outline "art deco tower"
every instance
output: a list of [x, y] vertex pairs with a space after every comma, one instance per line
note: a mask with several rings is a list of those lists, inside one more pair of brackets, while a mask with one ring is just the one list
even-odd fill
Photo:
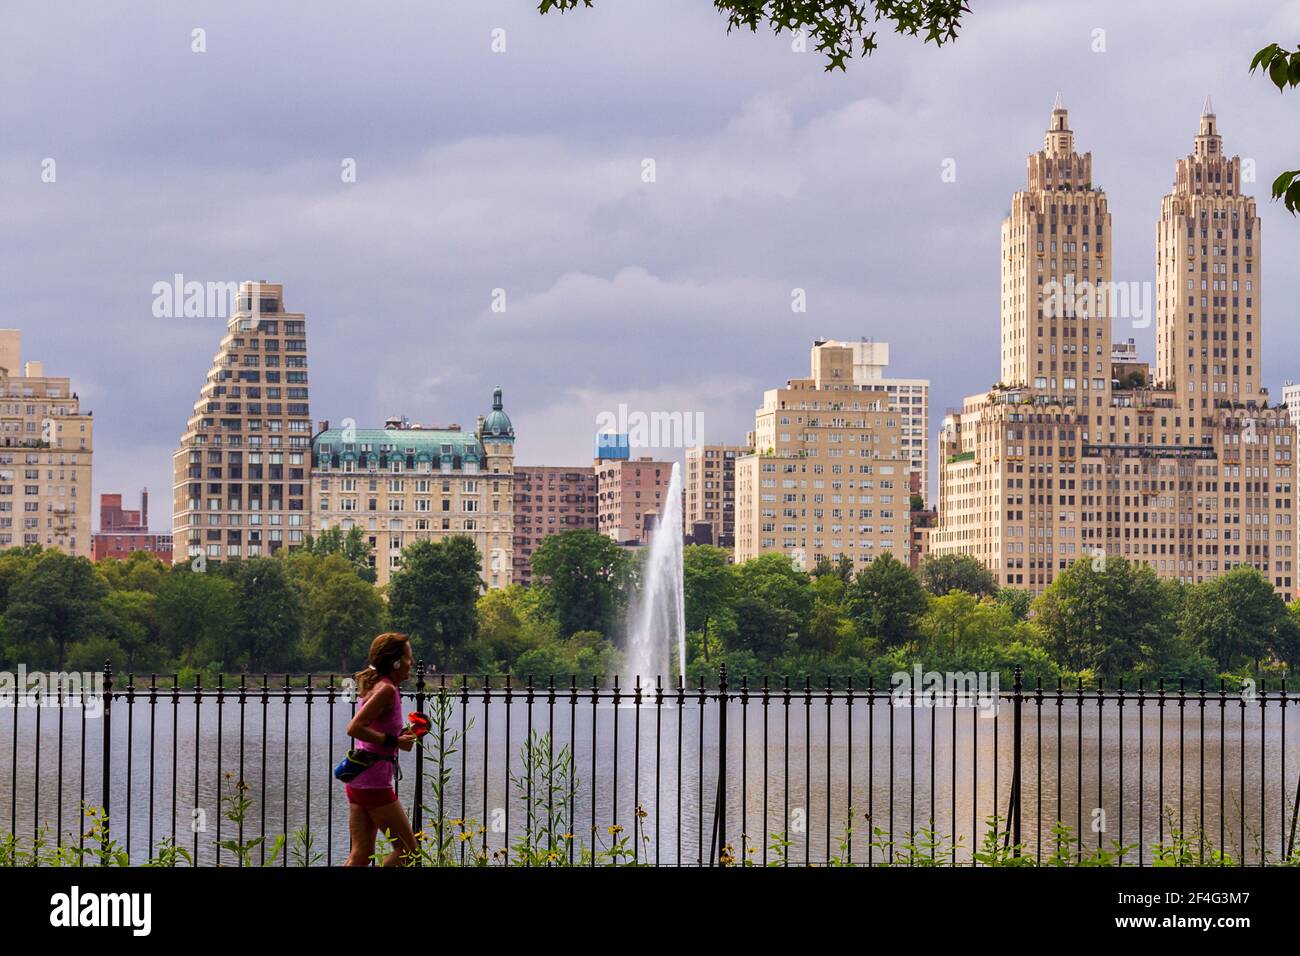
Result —
[[312, 429], [308, 397], [308, 374], [304, 314], [285, 312], [281, 285], [247, 281], [240, 285], [237, 303], [174, 457], [173, 522], [175, 561], [188, 561], [200, 556], [217, 561], [265, 555], [301, 544], [308, 526], [308, 475]]
[[1156, 235], [1157, 371], [1128, 349], [1113, 353], [1108, 312], [1110, 269], [1110, 220], [1103, 195], [1091, 185], [1090, 156], [1075, 153], [1067, 116], [1058, 96], [1044, 150], [1029, 157], [1029, 189], [1016, 193], [1003, 231], [1001, 354], [1002, 381], [945, 416], [942, 438], [938, 527], [930, 535], [931, 553], [975, 556], [1005, 585], [1040, 592], [1075, 561], [1118, 557], [1145, 565], [1161, 577], [1197, 584], [1242, 566], [1254, 567], [1287, 602], [1296, 594], [1295, 429], [1260, 386], [1259, 227], [1254, 201], [1240, 194], [1241, 160], [1224, 158], [1213, 111], [1207, 100], [1193, 154], [1177, 162], [1175, 188], [1164, 200]]
[[1013, 195], [1010, 211], [1002, 226], [1001, 311], [1001, 381], [1008, 386], [1029, 387], [1069, 405], [1099, 409], [1109, 405], [1111, 340], [1108, 287], [1111, 277], [1111, 224], [1106, 195], [1092, 183], [1092, 154], [1077, 152], [1067, 110], [1058, 93], [1044, 138], [1044, 148], [1027, 158], [1027, 187]]
[[1240, 404], [1260, 398], [1260, 224], [1254, 198], [1241, 193], [1241, 159], [1224, 155], [1213, 106], [1207, 97], [1192, 153], [1176, 162], [1174, 187], [1163, 199], [1157, 231], [1157, 381], [1177, 391], [1179, 409], [1204, 418], [1225, 401]]

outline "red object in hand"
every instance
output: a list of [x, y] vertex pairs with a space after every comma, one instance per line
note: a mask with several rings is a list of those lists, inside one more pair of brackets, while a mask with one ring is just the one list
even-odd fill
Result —
[[408, 730], [415, 735], [417, 739], [422, 737], [430, 731], [431, 727], [431, 721], [424, 713], [412, 711], [408, 715]]

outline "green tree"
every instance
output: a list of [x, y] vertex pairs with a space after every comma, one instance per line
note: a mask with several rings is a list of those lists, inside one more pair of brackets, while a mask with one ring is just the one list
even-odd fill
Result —
[[299, 549], [283, 559], [290, 579], [297, 590], [304, 610], [304, 649], [308, 662], [314, 666], [336, 667], [345, 672], [353, 671], [358, 660], [364, 658], [371, 640], [384, 629], [386, 605], [373, 584], [361, 576], [362, 569], [338, 551], [319, 553]]
[[1101, 675], [1121, 675], [1133, 669], [1139, 662], [1161, 655], [1160, 649], [1175, 635], [1177, 603], [1176, 593], [1145, 564], [1134, 564], [1122, 558], [1108, 556], [1103, 562], [1087, 558], [1077, 560], [1064, 569], [1034, 603], [1035, 622], [1056, 662], [1075, 670], [1090, 670]]
[[[868, 56], [877, 48], [876, 23], [892, 23], [892, 32], [915, 37], [938, 46], [956, 39], [962, 15], [970, 11], [964, 0], [767, 0], [714, 0], [714, 7], [726, 17], [727, 31], [747, 29], [753, 33], [766, 26], [778, 35], [785, 32], [806, 36], [811, 48], [826, 56], [825, 70], [845, 70], [848, 59], [855, 55]], [[592, 7], [595, 0], [539, 0], [539, 10], [543, 15], [553, 10], [563, 13], [581, 6]]]
[[1182, 631], [1189, 644], [1214, 659], [1220, 671], [1228, 672], [1235, 666], [1260, 659], [1274, 648], [1284, 645], [1292, 620], [1281, 597], [1277, 595], [1268, 581], [1254, 568], [1240, 565], [1222, 576], [1188, 587], [1181, 621]]
[[846, 580], [838, 573], [814, 576], [811, 585], [813, 602], [808, 626], [802, 636], [802, 645], [825, 656], [835, 653], [852, 631], [852, 624], [845, 611]]
[[853, 571], [853, 563], [852, 558], [846, 555], [840, 555], [833, 563], [827, 555], [819, 555], [814, 567], [810, 574], [814, 578], [830, 575], [838, 576], [842, 582], [846, 584], [852, 579]]
[[1032, 606], [1033, 596], [1032, 592], [1027, 589], [1008, 587], [1000, 587], [994, 597], [998, 603], [1008, 607], [1016, 619], [1022, 621], [1027, 619]]
[[916, 574], [886, 551], [858, 572], [846, 593], [846, 610], [863, 637], [878, 639], [886, 647], [897, 647], [913, 642], [918, 636], [918, 624], [928, 607], [928, 596]]
[[94, 634], [69, 646], [67, 660], [64, 666], [70, 670], [84, 672], [98, 672], [103, 670], [106, 661], [113, 662], [115, 672], [126, 672], [131, 669], [122, 663], [127, 658], [128, 652], [115, 640], [105, 634]]
[[109, 589], [87, 558], [69, 556], [50, 549], [36, 559], [29, 572], [11, 585], [5, 617], [9, 659], [24, 662], [30, 667], [63, 669], [70, 645], [103, 634], [106, 622], [101, 602]]
[[690, 545], [683, 550], [683, 569], [686, 629], [700, 633], [704, 660], [709, 660], [711, 640], [716, 637], [721, 638], [735, 630], [735, 616], [732, 608], [737, 586], [737, 575], [728, 550], [704, 545]]
[[531, 564], [534, 574], [539, 580], [546, 606], [558, 625], [561, 636], [568, 636], [579, 630], [592, 630], [611, 636], [619, 627], [626, 604], [631, 572], [631, 563], [627, 553], [609, 538], [588, 528], [558, 533], [546, 537], [533, 554]]
[[352, 565], [359, 577], [372, 584], [377, 581], [377, 571], [371, 566], [373, 551], [361, 528], [355, 526], [344, 533], [341, 527], [336, 526], [325, 530], [315, 537], [308, 535], [302, 548], [297, 552], [322, 557], [333, 555], [339, 555]]
[[922, 638], [923, 652], [931, 663], [947, 658], [958, 658], [975, 651], [1032, 641], [1033, 629], [1018, 619], [1010, 606], [960, 590], [953, 590], [946, 594], [931, 599], [928, 610], [919, 625]]
[[799, 623], [794, 614], [742, 589], [734, 605], [736, 627], [732, 646], [738, 649], [752, 652], [761, 659], [770, 660], [780, 655], [799, 634]]
[[455, 651], [474, 638], [477, 631], [477, 600], [484, 586], [480, 573], [482, 558], [469, 537], [458, 535], [435, 541], [419, 540], [402, 550], [400, 567], [391, 576], [388, 587], [390, 619], [395, 628], [410, 635], [417, 658], [444, 664]]
[[9, 595], [14, 585], [28, 575], [44, 552], [40, 546], [33, 545], [8, 549], [0, 553], [0, 614], [7, 610], [9, 603]]
[[767, 603], [774, 609], [787, 615], [791, 626], [797, 637], [807, 627], [813, 608], [812, 578], [808, 573], [796, 567], [786, 554], [770, 551], [735, 566], [739, 589]]
[[121, 648], [125, 657], [114, 660], [114, 667], [123, 671], [138, 673], [160, 669], [166, 660], [160, 640], [156, 611], [156, 594], [140, 590], [116, 590], [107, 594], [101, 604], [105, 617], [104, 636], [113, 641]]
[[992, 573], [976, 558], [966, 555], [947, 554], [938, 556], [928, 555], [921, 566], [921, 580], [931, 595], [942, 596], [955, 589], [978, 597], [993, 596], [998, 592], [998, 585]]
[[176, 661], [187, 661], [204, 666], [214, 664], [223, 671], [234, 669], [239, 655], [236, 636], [237, 618], [235, 587], [231, 581], [212, 573], [193, 573], [187, 565], [180, 565], [170, 573], [159, 588], [154, 607], [160, 640], [168, 655]]
[[557, 628], [541, 607], [541, 591], [513, 584], [506, 587], [489, 590], [477, 600], [477, 637], [466, 649], [466, 669], [487, 673], [504, 673], [510, 671], [520, 656], [529, 650], [556, 641]]
[[226, 563], [218, 571], [233, 584], [236, 603], [235, 645], [237, 652], [236, 663], [251, 670], [266, 671], [288, 670], [297, 665], [301, 657], [301, 639], [303, 632], [303, 609], [300, 597], [290, 580], [282, 560], [270, 557], [255, 557]]
[[150, 551], [134, 551], [124, 560], [108, 559], [97, 562], [94, 566], [112, 591], [136, 591], [157, 594], [168, 572], [167, 566]]

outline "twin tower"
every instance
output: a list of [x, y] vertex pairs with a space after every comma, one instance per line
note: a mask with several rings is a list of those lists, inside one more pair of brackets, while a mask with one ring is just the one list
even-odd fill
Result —
[[[1041, 591], [1073, 560], [1116, 556], [1148, 564], [1162, 576], [1196, 583], [1244, 564], [1258, 568], [1288, 601], [1294, 592], [1295, 502], [1293, 483], [1295, 432], [1284, 410], [1271, 409], [1260, 381], [1260, 224], [1254, 199], [1242, 193], [1243, 161], [1225, 156], [1212, 104], [1207, 98], [1191, 154], [1176, 161], [1173, 188], [1163, 199], [1156, 229], [1156, 277], [1113, 277], [1113, 225], [1106, 194], [1093, 179], [1092, 154], [1078, 152], [1068, 113], [1058, 94], [1041, 150], [1028, 157], [1026, 188], [1015, 193], [1001, 231], [1001, 380], [945, 418], [941, 440], [939, 526], [931, 535], [932, 552], [970, 554], [984, 562], [1003, 585]], [[1148, 327], [1154, 302], [1156, 365], [1139, 361], [1131, 348], [1114, 349], [1116, 327]]]

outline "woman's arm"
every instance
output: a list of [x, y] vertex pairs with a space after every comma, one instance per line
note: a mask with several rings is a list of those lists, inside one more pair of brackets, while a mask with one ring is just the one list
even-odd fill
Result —
[[360, 740], [376, 744], [383, 744], [387, 738], [384, 733], [370, 728], [369, 724], [392, 706], [392, 695], [396, 692], [390, 683], [384, 682], [371, 693], [349, 723], [346, 731], [349, 736]]

